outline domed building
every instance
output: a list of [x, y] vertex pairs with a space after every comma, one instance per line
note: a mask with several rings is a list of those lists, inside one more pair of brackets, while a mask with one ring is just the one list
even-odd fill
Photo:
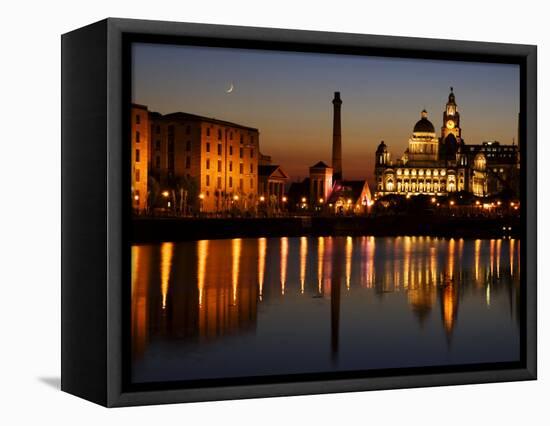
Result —
[[[504, 168], [517, 165], [517, 146], [502, 146], [497, 143], [490, 146], [485, 142], [481, 145], [466, 145], [463, 140], [459, 114], [452, 86], [443, 114], [443, 124], [438, 138], [433, 123], [429, 120], [427, 110], [422, 110], [420, 118], [415, 124], [406, 150], [401, 158], [394, 162], [386, 144], [382, 141], [377, 148], [375, 161], [376, 197], [389, 194], [410, 195], [445, 195], [460, 191], [468, 191], [477, 196], [489, 195], [489, 188], [493, 187], [502, 189], [506, 184], [498, 172], [505, 173]], [[492, 179], [501, 185], [489, 185]]]

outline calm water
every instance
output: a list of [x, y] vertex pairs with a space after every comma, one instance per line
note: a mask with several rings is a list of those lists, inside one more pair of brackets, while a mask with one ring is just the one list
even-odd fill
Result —
[[132, 377], [134, 382], [143, 382], [349, 370], [509, 361], [519, 360], [519, 239], [472, 240], [419, 237], [376, 238], [372, 237], [302, 237], [217, 240], [133, 246], [132, 251]]

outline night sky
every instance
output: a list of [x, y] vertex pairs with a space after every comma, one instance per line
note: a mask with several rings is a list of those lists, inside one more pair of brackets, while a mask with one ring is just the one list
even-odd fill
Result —
[[[375, 150], [381, 139], [386, 142], [394, 160], [401, 157], [422, 109], [426, 108], [439, 137], [443, 112], [450, 86], [454, 87], [465, 143], [476, 144], [493, 139], [509, 145], [516, 136], [519, 107], [519, 66], [511, 65], [305, 53], [149, 44], [135, 44], [133, 48], [133, 102], [148, 106], [149, 110], [164, 113], [181, 111], [234, 122], [260, 129], [260, 152], [272, 156], [273, 164], [280, 164], [293, 180], [308, 176], [308, 167], [320, 160], [331, 163], [332, 121], [332, 92], [341, 91], [342, 103], [343, 172], [346, 179], [372, 179]], [[232, 83], [235, 87], [232, 93], [225, 93]]]

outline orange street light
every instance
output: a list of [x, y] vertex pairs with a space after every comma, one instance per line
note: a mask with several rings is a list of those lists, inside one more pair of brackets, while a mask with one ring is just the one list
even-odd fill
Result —
[[163, 191], [162, 194], [166, 199], [169, 195], [169, 192], [167, 191]]
[[324, 201], [324, 199], [322, 198], [321, 199], [320, 197], [319, 202], [321, 205]]
[[139, 199], [139, 195], [136, 194], [134, 197], [134, 200], [138, 201]]
[[240, 200], [239, 199], [239, 196], [237, 195], [236, 195], [232, 198], [236, 201]]
[[282, 199], [283, 202], [287, 202], [287, 197], [285, 196], [283, 196]]
[[200, 194], [199, 195], [199, 199], [203, 200], [205, 197], [206, 196], [202, 193]]
[[302, 203], [306, 203], [306, 197], [302, 197], [301, 199]]
[[451, 207], [452, 206], [456, 203], [452, 200], [450, 202]]
[[265, 197], [262, 195], [261, 197], [260, 195], [260, 200], [261, 202], [265, 201]]
[[433, 197], [431, 199], [432, 204], [436, 203], [436, 199], [437, 198]]

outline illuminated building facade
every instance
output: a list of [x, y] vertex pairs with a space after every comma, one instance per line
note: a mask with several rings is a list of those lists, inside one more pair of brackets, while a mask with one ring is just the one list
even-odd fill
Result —
[[326, 202], [332, 190], [333, 184], [333, 168], [321, 161], [310, 167], [309, 172], [310, 177], [309, 181], [310, 185], [309, 192], [309, 199], [311, 204], [314, 205], [318, 203], [322, 204], [322, 203]]
[[286, 196], [285, 185], [288, 180], [288, 176], [279, 165], [260, 165], [258, 168], [259, 189], [258, 190], [259, 198], [260, 202], [276, 208], [282, 208], [286, 201]]
[[148, 182], [149, 134], [149, 112], [145, 106], [138, 105], [134, 105], [132, 109], [131, 124], [131, 189], [132, 205], [135, 211], [139, 213], [144, 212], [147, 206]]
[[406, 195], [448, 195], [455, 192], [466, 191], [481, 197], [496, 193], [508, 188], [516, 188], [518, 158], [516, 145], [505, 146], [495, 142], [486, 142], [481, 145], [466, 145], [463, 139], [459, 113], [452, 87], [443, 114], [443, 124], [438, 138], [434, 126], [428, 119], [427, 111], [423, 110], [419, 121], [415, 124], [407, 149], [401, 158], [394, 162], [386, 144], [382, 140], [376, 151], [375, 163], [376, 197], [391, 194]]
[[[180, 210], [187, 209], [197, 203], [202, 212], [220, 212], [235, 208], [242, 210], [250, 210], [256, 208], [258, 189], [259, 129], [219, 120], [181, 112], [162, 115], [151, 111], [148, 115], [149, 133], [144, 131], [141, 144], [148, 147], [148, 151], [142, 151], [140, 161], [148, 165], [149, 173], [141, 180], [144, 201], [139, 208], [146, 208], [147, 177], [156, 183], [149, 185], [149, 207], [166, 207], [162, 203], [169, 203]], [[137, 117], [138, 111], [147, 111], [146, 107], [132, 105], [132, 115]], [[132, 119], [132, 132], [135, 133], [137, 124]]]

